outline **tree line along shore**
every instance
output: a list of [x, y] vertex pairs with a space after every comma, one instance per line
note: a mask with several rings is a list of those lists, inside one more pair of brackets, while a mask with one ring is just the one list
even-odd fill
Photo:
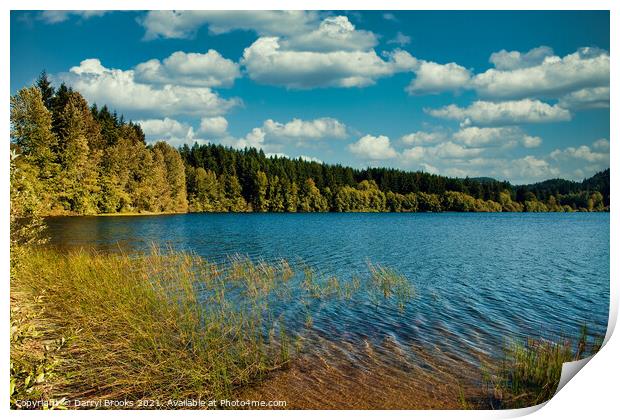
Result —
[[11, 192], [20, 197], [11, 204], [26, 218], [30, 213], [44, 216], [69, 215], [211, 212], [432, 212], [448, 211], [469, 212], [534, 212], [609, 211], [609, 168], [581, 182], [556, 179], [535, 184], [518, 186], [488, 178], [453, 178], [421, 172], [411, 172], [389, 168], [356, 169], [349, 167], [267, 155], [261, 150], [250, 148], [239, 150], [214, 144], [183, 146], [177, 149], [162, 141], [148, 145], [141, 127], [103, 106], [89, 105], [80, 93], [63, 84], [55, 89], [43, 72], [36, 84], [22, 89], [11, 97]]

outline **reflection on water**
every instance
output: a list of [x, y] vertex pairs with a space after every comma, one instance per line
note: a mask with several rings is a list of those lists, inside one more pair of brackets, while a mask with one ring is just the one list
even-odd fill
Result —
[[[340, 348], [384, 347], [387, 340], [413, 358], [412, 345], [476, 365], [481, 356], [497, 356], [507, 340], [528, 336], [539, 337], [576, 336], [585, 322], [593, 333], [604, 334], [607, 323], [609, 299], [609, 213], [542, 214], [456, 214], [439, 214], [198, 214], [133, 217], [81, 217], [48, 219], [52, 246], [63, 248], [84, 247], [113, 252], [144, 250], [154, 243], [173, 246], [176, 250], [190, 250], [214, 262], [224, 262], [232, 254], [244, 254], [255, 260], [273, 261], [285, 258], [295, 265], [303, 262], [318, 272], [347, 279], [368, 274], [368, 261], [381, 264], [404, 274], [415, 286], [416, 296], [400, 312], [393, 307], [354, 300], [347, 304], [326, 302], [313, 308], [312, 339], [339, 343]], [[304, 323], [304, 310], [282, 307], [282, 314], [301, 327]], [[359, 357], [353, 351], [347, 357]]]

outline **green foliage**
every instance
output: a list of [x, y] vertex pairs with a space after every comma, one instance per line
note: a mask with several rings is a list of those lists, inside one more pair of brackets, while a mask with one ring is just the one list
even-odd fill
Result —
[[80, 214], [93, 214], [98, 212], [97, 205], [97, 194], [99, 190], [97, 166], [101, 157], [101, 153], [90, 148], [88, 138], [90, 138], [89, 126], [94, 123], [86, 102], [78, 93], [72, 93], [58, 118], [62, 128], [58, 136], [58, 161], [61, 167], [61, 171], [58, 176], [58, 188], [55, 200], [67, 211], [74, 211]]
[[285, 204], [284, 189], [282, 184], [278, 176], [276, 175], [269, 180], [269, 184], [267, 196], [267, 201], [269, 204], [269, 211], [274, 212], [283, 212], [285, 209]]
[[442, 211], [441, 201], [439, 196], [436, 194], [430, 194], [422, 192], [417, 193], [418, 211], [425, 212], [438, 212]]
[[526, 200], [524, 204], [524, 211], [529, 212], [547, 212], [548, 210], [547, 206], [542, 202], [537, 201], [535, 198], [531, 200]]
[[186, 177], [184, 164], [177, 150], [173, 148], [165, 142], [158, 142], [153, 146], [153, 151], [157, 156], [161, 155], [161, 178], [157, 180], [161, 185], [164, 191], [161, 192], [166, 196], [160, 196], [160, 201], [164, 201], [160, 205], [161, 211], [184, 212], [188, 212], [188, 206], [186, 190]]
[[189, 211], [198, 212], [217, 212], [224, 211], [222, 200], [223, 200], [221, 188], [216, 175], [210, 170], [206, 171], [202, 168], [187, 167], [186, 171], [187, 177], [187, 188], [189, 200]]
[[255, 196], [253, 206], [253, 210], [259, 212], [266, 212], [269, 208], [269, 203], [267, 199], [267, 194], [268, 184], [267, 175], [261, 171], [257, 171], [255, 178]]
[[468, 195], [461, 193], [452, 191], [448, 191], [443, 194], [441, 198], [442, 204], [441, 202], [442, 208], [446, 211], [469, 212], [476, 210], [476, 199]]
[[386, 194], [386, 204], [389, 211], [396, 212], [418, 212], [418, 199], [416, 193], [410, 193], [405, 195], [388, 191]]
[[290, 212], [296, 212], [298, 205], [298, 187], [295, 181], [289, 183], [286, 179], [283, 182], [283, 189], [284, 203], [285, 211]]
[[[55, 181], [61, 169], [55, 151], [59, 142], [52, 132], [52, 118], [51, 114], [44, 105], [41, 93], [37, 87], [22, 88], [15, 96], [11, 97], [11, 112], [10, 116], [11, 126], [11, 138], [17, 146], [17, 152], [23, 156], [23, 166], [28, 165], [32, 167], [32, 172], [38, 181], [34, 187], [44, 207], [51, 209], [53, 205], [53, 198], [57, 185]], [[24, 168], [27, 172], [31, 171]]]
[[49, 111], [52, 107], [55, 90], [52, 85], [48, 78], [47, 74], [44, 69], [37, 80], [36, 85], [41, 93], [44, 104]]
[[15, 203], [19, 211], [29, 213], [35, 205], [40, 216], [63, 214], [88, 214], [126, 212], [186, 212], [188, 208], [184, 164], [178, 151], [163, 142], [147, 147], [141, 127], [131, 122], [127, 123], [105, 107], [100, 110], [94, 105], [91, 109], [80, 94], [62, 84], [56, 91], [48, 81], [46, 75], [42, 74], [36, 87], [24, 88], [11, 98], [11, 139], [16, 152], [22, 156], [14, 167], [20, 171], [19, 177], [12, 180], [12, 191], [17, 195], [28, 195], [28, 204]]
[[[530, 192], [540, 201], [546, 201], [553, 195], [559, 204], [563, 206], [567, 205], [575, 210], [582, 209], [588, 209], [588, 199], [590, 199], [592, 194], [597, 192], [601, 195], [596, 197], [602, 201], [598, 208], [604, 211], [608, 210], [609, 205], [610, 187], [610, 169], [600, 172], [591, 177], [580, 182], [569, 181], [560, 179], [553, 179], [530, 185], [516, 187], [517, 201], [524, 201], [524, 195]], [[598, 207], [594, 204], [594, 210]]]
[[364, 180], [356, 188], [345, 186], [339, 189], [335, 196], [334, 201], [335, 211], [342, 212], [377, 212], [386, 211], [386, 195], [380, 190], [375, 182]]
[[300, 191], [298, 205], [298, 211], [303, 212], [325, 212], [329, 210], [327, 200], [322, 195], [312, 178], [308, 178], [304, 183]]
[[37, 244], [46, 241], [42, 234], [46, 228], [42, 216], [44, 212], [39, 195], [39, 183], [35, 172], [22, 156], [18, 155], [15, 150], [11, 150], [10, 161], [10, 233], [11, 255], [12, 264], [16, 263], [23, 245]]
[[242, 189], [238, 179], [235, 175], [225, 173], [218, 180], [222, 188], [223, 193], [222, 196], [223, 210], [231, 212], [245, 212], [250, 210], [250, 207], [246, 201], [242, 194]]
[[470, 212], [609, 211], [609, 169], [582, 182], [555, 180], [515, 187], [489, 178], [451, 178], [420, 172], [409, 172], [387, 168], [370, 168], [363, 170], [302, 160], [266, 156], [262, 151], [250, 148], [236, 150], [219, 145], [184, 145], [178, 151], [164, 142], [147, 145], [141, 127], [104, 107], [90, 106], [80, 94], [62, 83], [56, 90], [42, 72], [36, 86], [22, 89], [11, 100], [11, 138], [17, 152], [22, 155], [20, 165], [24, 177], [22, 189], [28, 188], [32, 197], [38, 197], [41, 215], [131, 212], [269, 212], [434, 212], [447, 211]]

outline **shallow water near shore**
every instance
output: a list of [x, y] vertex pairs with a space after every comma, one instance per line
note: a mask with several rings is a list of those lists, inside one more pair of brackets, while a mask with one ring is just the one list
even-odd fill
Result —
[[528, 213], [352, 214], [313, 214], [196, 214], [132, 217], [65, 217], [48, 219], [51, 246], [62, 249], [91, 248], [106, 252], [146, 251], [152, 243], [194, 252], [210, 261], [221, 263], [236, 254], [247, 255], [250, 259], [270, 262], [286, 259], [295, 267], [310, 267], [317, 275], [334, 276], [344, 280], [368, 275], [368, 263], [379, 264], [405, 276], [415, 289], [415, 296], [401, 308], [362, 300], [328, 300], [313, 303], [311, 328], [307, 326], [306, 311], [283, 302], [275, 309], [287, 322], [292, 334], [302, 334], [313, 357], [340, 359], [353, 366], [366, 366], [374, 357], [385, 372], [405, 366], [424, 366], [420, 353], [433, 354], [447, 364], [478, 367], [482, 358], [501, 356], [502, 348], [508, 341], [527, 337], [540, 338], [577, 337], [584, 322], [592, 334], [605, 334], [609, 303], [609, 213], [541, 214]]

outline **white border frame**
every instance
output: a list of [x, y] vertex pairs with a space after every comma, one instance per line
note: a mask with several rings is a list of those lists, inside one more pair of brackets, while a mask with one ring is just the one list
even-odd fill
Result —
[[[611, 54], [619, 35], [618, 31], [620, 2], [609, 0], [549, 0], [545, 1], [525, 0], [471, 0], [467, 1], [449, 0], [421, 1], [383, 0], [379, 2], [345, 0], [287, 1], [263, 0], [259, 2], [246, 0], [231, 0], [221, 3], [200, 2], [195, 0], [177, 0], [173, 3], [161, 0], [127, 0], [119, 3], [107, 0], [76, 1], [9, 0], [2, 3], [0, 51], [4, 68], [0, 73], [3, 80], [0, 119], [4, 135], [8, 138], [9, 128], [10, 10], [87, 10], [143, 10], [174, 9], [269, 10], [275, 9], [306, 10], [509, 10], [610, 10], [610, 46], [611, 69], [616, 68], [615, 54]], [[563, 389], [540, 410], [541, 406], [517, 410], [491, 411], [323, 411], [320, 415], [362, 419], [378, 417], [405, 418], [417, 417], [446, 419], [455, 417], [472, 419], [516, 417], [534, 412], [534, 418], [607, 418], [609, 413], [617, 412], [618, 404], [617, 388], [619, 368], [620, 341], [617, 337], [611, 338], [617, 319], [619, 291], [617, 264], [614, 257], [618, 256], [618, 241], [614, 234], [618, 229], [618, 176], [614, 169], [611, 173], [611, 213], [610, 272], [611, 278], [609, 324], [604, 347], [573, 380], [569, 381]], [[9, 342], [9, 172], [8, 153], [0, 161], [0, 210], [2, 217], [0, 228], [0, 272], [4, 273], [0, 287], [4, 304], [2, 313], [1, 332], [4, 343], [3, 362], [0, 366], [0, 409], [8, 410]], [[108, 416], [148, 418], [166, 416], [170, 412], [122, 411], [107, 412], [90, 410], [88, 411], [41, 412], [10, 411], [10, 417], [39, 418], [50, 415], [68, 416], [72, 418], [100, 418]], [[173, 415], [185, 418], [200, 416], [225, 419], [247, 416], [247, 412], [233, 411], [174, 411]], [[314, 418], [318, 413], [311, 411], [254, 411], [249, 414], [259, 419], [275, 417]], [[617, 141], [618, 127], [617, 120], [610, 118], [610, 162], [616, 162], [618, 149], [613, 143]], [[611, 82], [611, 103], [617, 103], [618, 91], [612, 75]]]

